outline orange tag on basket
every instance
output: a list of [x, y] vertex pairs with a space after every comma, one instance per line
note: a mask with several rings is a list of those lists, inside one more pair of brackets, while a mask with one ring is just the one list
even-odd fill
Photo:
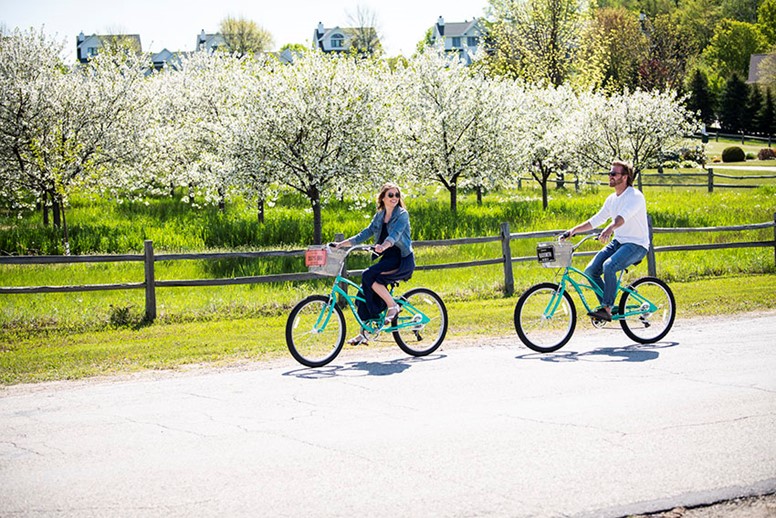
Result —
[[324, 266], [326, 263], [327, 253], [327, 249], [308, 249], [305, 253], [305, 267], [316, 266]]

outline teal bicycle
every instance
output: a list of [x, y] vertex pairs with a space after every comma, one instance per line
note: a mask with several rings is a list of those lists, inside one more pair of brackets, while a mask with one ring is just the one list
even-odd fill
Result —
[[[346, 257], [353, 251], [374, 251], [374, 246], [355, 246], [345, 250], [325, 245], [310, 247], [306, 253], [306, 264], [311, 272], [334, 277], [333, 285], [328, 295], [311, 295], [299, 302], [291, 311], [286, 326], [286, 342], [291, 355], [300, 363], [309, 367], [321, 367], [333, 361], [343, 348], [346, 335], [346, 319], [337, 299], [349, 307], [360, 329], [370, 340], [376, 340], [383, 333], [390, 333], [397, 344], [407, 354], [418, 357], [433, 353], [443, 343], [448, 327], [448, 319], [446, 307], [440, 296], [428, 288], [413, 288], [397, 298], [393, 293], [399, 282], [387, 286], [395, 302], [401, 309], [388, 326], [384, 325], [385, 310], [377, 317], [363, 322], [357, 313], [356, 301], [364, 299], [361, 287], [343, 276]], [[348, 292], [349, 287], [356, 291], [352, 297]]]
[[[545, 353], [556, 351], [565, 345], [573, 334], [577, 319], [576, 307], [570, 295], [572, 291], [578, 295], [587, 313], [596, 310], [604, 293], [585, 273], [570, 265], [575, 251], [587, 239], [598, 238], [597, 234], [587, 236], [575, 245], [561, 240], [537, 244], [537, 258], [544, 267], [562, 269], [559, 282], [545, 282], [532, 286], [519, 298], [514, 311], [514, 323], [518, 336], [525, 345], [535, 351]], [[618, 322], [627, 336], [636, 342], [644, 344], [657, 342], [666, 336], [674, 323], [676, 311], [675, 298], [669, 286], [663, 281], [654, 277], [642, 277], [627, 285], [621, 283], [625, 269], [619, 273], [617, 292], [620, 296], [619, 304], [612, 311], [612, 322]], [[609, 322], [591, 317], [592, 324], [597, 328], [605, 327]], [[595, 294], [595, 302], [592, 306], [585, 296], [585, 292]]]

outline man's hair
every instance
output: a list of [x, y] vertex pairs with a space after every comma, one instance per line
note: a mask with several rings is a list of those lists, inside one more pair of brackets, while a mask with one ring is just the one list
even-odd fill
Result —
[[620, 167], [621, 172], [627, 175], [627, 183], [630, 187], [633, 185], [634, 175], [634, 171], [633, 167], [630, 163], [622, 161], [616, 160], [612, 162], [612, 166], [616, 166]]

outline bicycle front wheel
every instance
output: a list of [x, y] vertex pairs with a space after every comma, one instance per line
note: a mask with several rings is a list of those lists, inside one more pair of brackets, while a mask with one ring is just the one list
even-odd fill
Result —
[[668, 285], [661, 280], [653, 277], [643, 277], [633, 282], [629, 287], [629, 291], [624, 291], [620, 301], [619, 308], [620, 315], [625, 315], [620, 321], [621, 327], [627, 336], [636, 342], [644, 344], [657, 342], [667, 335], [675, 321], [676, 307], [674, 295]]
[[516, 331], [520, 339], [526, 346], [535, 351], [545, 353], [556, 351], [568, 342], [574, 332], [576, 321], [576, 311], [575, 306], [568, 292], [563, 292], [562, 296], [558, 293], [559, 285], [552, 283], [542, 283], [529, 288], [519, 299], [514, 310], [514, 322]]
[[328, 364], [338, 355], [342, 348], [345, 340], [346, 326], [344, 315], [337, 305], [329, 302], [329, 297], [322, 295], [314, 295], [304, 299], [295, 306], [289, 316], [286, 327], [286, 342], [291, 355], [300, 363], [309, 367], [318, 367]]
[[401, 326], [393, 334], [394, 340], [405, 353], [416, 357], [425, 356], [433, 352], [442, 344], [448, 328], [448, 319], [446, 307], [439, 295], [427, 288], [415, 288], [407, 292], [399, 299], [402, 303], [402, 310], [393, 322], [394, 326]]

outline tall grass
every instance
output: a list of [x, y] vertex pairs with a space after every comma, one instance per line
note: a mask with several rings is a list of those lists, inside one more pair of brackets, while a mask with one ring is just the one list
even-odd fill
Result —
[[[304, 248], [312, 241], [312, 215], [304, 198], [286, 193], [275, 207], [267, 209], [265, 224], [258, 225], [254, 208], [240, 202], [230, 203], [223, 214], [215, 208], [195, 209], [175, 199], [156, 200], [148, 204], [118, 204], [90, 197], [76, 197], [68, 213], [73, 254], [141, 253], [144, 239], [152, 239], [157, 253], [169, 252], [291, 248]], [[451, 213], [446, 193], [408, 192], [407, 201], [415, 241], [498, 235], [502, 222], [508, 222], [512, 232], [565, 229], [583, 221], [597, 211], [610, 189], [591, 186], [581, 193], [553, 189], [548, 210], [541, 210], [540, 193], [534, 188], [488, 194], [480, 207], [469, 193], [460, 197], [458, 214]], [[0, 332], [6, 337], [57, 330], [79, 331], [104, 327], [141, 327], [144, 309], [143, 290], [0, 296]], [[156, 292], [160, 323], [281, 315], [303, 296], [328, 289], [326, 280], [316, 282], [189, 288], [161, 288]], [[709, 194], [698, 190], [644, 189], [655, 227], [705, 227], [772, 221], [776, 206], [776, 190], [767, 187], [748, 191], [722, 191]], [[775, 273], [773, 249], [741, 249], [686, 253], [658, 254], [658, 274], [672, 281], [748, 273]], [[93, 284], [144, 281], [141, 263], [102, 263], [98, 264], [0, 266], [2, 286]], [[302, 258], [257, 260], [246, 259], [166, 261], [157, 263], [156, 278], [162, 280], [237, 277], [305, 270]], [[406, 287], [427, 285], [442, 293], [446, 299], [464, 301], [500, 297], [504, 284], [502, 267], [498, 266], [418, 272]], [[58, 232], [39, 223], [40, 214], [26, 214], [20, 219], [10, 214], [0, 217], [0, 252], [5, 254], [62, 253]], [[323, 211], [323, 237], [328, 241], [338, 233], [351, 236], [367, 225], [375, 207], [346, 200], [328, 204]], [[418, 264], [433, 264], [501, 257], [500, 243], [416, 249]], [[774, 239], [772, 229], [744, 233], [688, 234], [655, 234], [656, 245]], [[514, 266], [517, 292], [553, 274], [533, 263], [519, 263]], [[512, 256], [532, 256], [536, 240], [517, 240], [512, 243]], [[350, 268], [362, 268], [368, 264], [368, 257], [356, 258]], [[646, 274], [644, 264], [635, 273]]]

